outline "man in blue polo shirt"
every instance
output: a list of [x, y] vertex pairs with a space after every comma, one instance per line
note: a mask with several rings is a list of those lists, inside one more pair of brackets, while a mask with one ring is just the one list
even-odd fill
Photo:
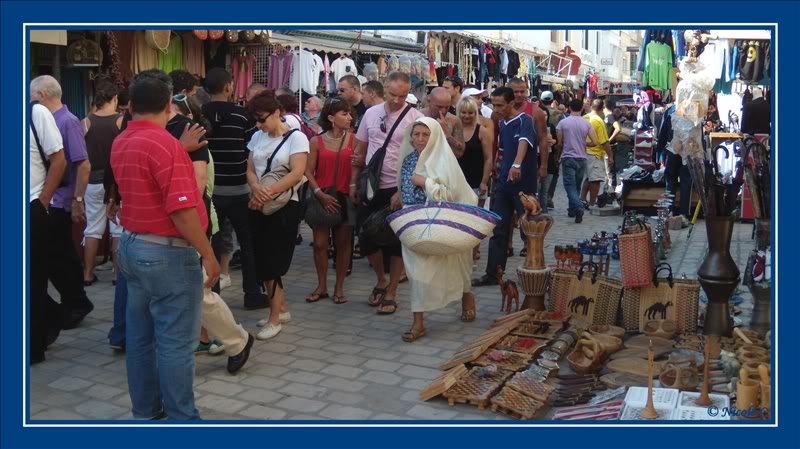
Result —
[[485, 274], [480, 278], [473, 281], [474, 286], [498, 285], [496, 275], [498, 266], [506, 269], [508, 238], [513, 228], [512, 213], [516, 210], [518, 216], [523, 216], [524, 210], [518, 194], [522, 192], [535, 196], [537, 191], [537, 186], [539, 162], [537, 158], [537, 136], [531, 116], [523, 112], [514, 110], [514, 91], [507, 87], [501, 87], [492, 92], [492, 101], [495, 111], [500, 115], [499, 126], [499, 146], [503, 152], [495, 193], [490, 208], [502, 218], [501, 223], [495, 227], [489, 246], [489, 255]]

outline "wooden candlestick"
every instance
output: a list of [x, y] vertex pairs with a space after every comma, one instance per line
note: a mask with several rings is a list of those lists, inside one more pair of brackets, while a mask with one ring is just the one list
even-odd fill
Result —
[[646, 406], [639, 416], [645, 419], [655, 419], [659, 416], [654, 406], [653, 399], [653, 386], [654, 364], [654, 354], [651, 339], [648, 350], [648, 383], [647, 402]]
[[700, 396], [695, 400], [695, 404], [700, 406], [707, 407], [713, 404], [709, 396], [709, 385], [710, 378], [709, 367], [711, 359], [711, 338], [705, 335], [704, 354], [703, 385]]

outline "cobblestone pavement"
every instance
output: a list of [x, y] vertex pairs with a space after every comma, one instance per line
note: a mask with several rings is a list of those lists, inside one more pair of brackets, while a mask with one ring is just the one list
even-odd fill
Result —
[[[422, 403], [417, 393], [439, 374], [438, 365], [452, 355], [455, 349], [484, 331], [501, 312], [498, 287], [476, 288], [477, 320], [471, 324], [460, 322], [460, 302], [426, 316], [427, 336], [412, 344], [404, 343], [399, 336], [411, 325], [407, 286], [400, 285], [398, 313], [380, 317], [365, 302], [375, 280], [366, 260], [355, 261], [353, 273], [346, 282], [347, 305], [336, 305], [327, 299], [311, 305], [302, 299], [317, 286], [308, 227], [303, 226], [304, 243], [296, 248], [293, 265], [285, 281], [293, 319], [276, 338], [266, 342], [256, 341], [247, 365], [236, 376], [226, 373], [226, 356], [197, 355], [195, 399], [204, 419], [235, 420], [398, 420], [402, 419], [427, 420], [507, 419], [504, 415], [480, 411], [474, 406], [449, 407], [441, 397]], [[33, 420], [131, 419], [124, 354], [113, 353], [106, 338], [112, 320], [114, 287], [110, 284], [111, 271], [98, 272], [99, 282], [87, 290], [96, 307], [79, 328], [62, 332], [57, 342], [47, 351], [47, 361], [30, 369], [30, 415]], [[560, 187], [553, 215], [557, 222], [547, 237], [545, 253], [548, 263], [553, 263], [552, 246], [570, 244], [602, 230], [614, 231], [621, 221], [620, 216], [602, 217], [587, 214], [581, 225], [566, 217], [566, 197]], [[677, 276], [684, 273], [693, 278], [706, 252], [706, 231], [702, 220], [687, 241], [688, 229], [672, 232], [673, 247], [667, 258]], [[256, 323], [267, 311], [244, 311], [242, 303], [240, 270], [232, 270], [233, 286], [222, 292], [234, 314], [253, 335], [257, 332]], [[751, 224], [736, 224], [731, 251], [743, 271], [749, 251], [754, 247]], [[748, 290], [740, 286], [743, 313], [746, 323], [752, 306]], [[483, 243], [482, 260], [475, 272], [478, 276], [485, 268], [488, 240]], [[523, 261], [516, 256], [508, 261], [509, 272]], [[619, 276], [619, 262], [612, 261], [611, 276]], [[521, 242], [515, 241], [515, 251], [521, 250]], [[333, 287], [333, 270], [328, 287]]]

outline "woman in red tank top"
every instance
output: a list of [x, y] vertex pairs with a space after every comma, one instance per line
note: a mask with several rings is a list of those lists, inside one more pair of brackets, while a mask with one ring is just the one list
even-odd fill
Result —
[[[336, 282], [332, 298], [337, 305], [347, 302], [343, 292], [344, 284], [352, 250], [352, 238], [356, 215], [355, 208], [348, 195], [352, 166], [350, 160], [354, 143], [354, 133], [350, 132], [353, 119], [351, 105], [341, 98], [333, 97], [326, 102], [319, 116], [319, 123], [326, 132], [310, 140], [310, 151], [306, 173], [310, 190], [329, 212], [339, 211], [342, 215], [342, 224], [333, 229], [337, 251], [336, 258]], [[327, 286], [329, 236], [332, 230], [326, 227], [314, 227], [313, 232], [314, 258], [318, 279], [318, 287], [306, 298], [306, 302], [315, 302], [329, 297]], [[335, 186], [337, 192], [344, 195], [328, 195], [322, 190]]]

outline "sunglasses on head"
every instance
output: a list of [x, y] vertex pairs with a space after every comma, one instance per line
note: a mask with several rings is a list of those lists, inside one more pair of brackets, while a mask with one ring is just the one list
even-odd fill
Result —
[[185, 94], [181, 93], [173, 96], [173, 101], [180, 103], [183, 103], [186, 107], [187, 111], [191, 111], [191, 109], [189, 105], [187, 97]]

